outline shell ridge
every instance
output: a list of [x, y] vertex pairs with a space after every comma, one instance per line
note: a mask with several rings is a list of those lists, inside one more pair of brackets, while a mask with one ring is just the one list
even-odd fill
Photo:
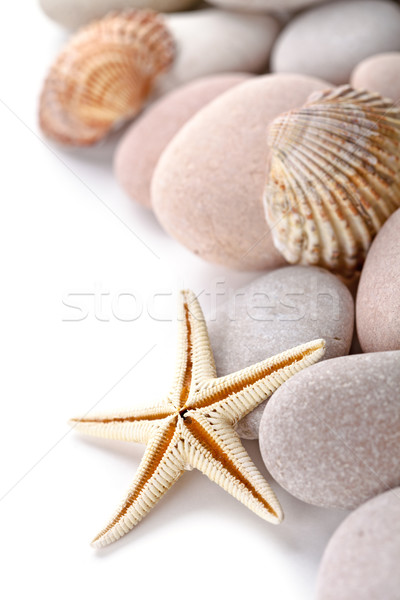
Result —
[[[351, 265], [357, 253], [357, 249], [352, 238], [352, 224], [350, 220], [347, 223], [344, 219], [343, 211], [349, 208], [344, 206], [341, 211], [335, 212], [334, 208], [343, 188], [342, 183], [338, 181], [330, 174], [333, 185], [331, 190], [328, 190], [324, 182], [324, 178], [327, 174], [321, 166], [312, 162], [307, 156], [299, 155], [298, 167], [301, 164], [301, 172], [307, 171], [308, 175], [307, 180], [304, 176], [304, 182], [302, 186], [304, 192], [310, 194], [309, 180], [313, 180], [314, 210], [311, 208], [317, 227], [320, 241], [319, 246], [323, 248], [324, 260], [332, 267], [338, 264], [338, 259], [340, 251], [343, 246], [347, 247]], [[342, 230], [338, 232], [338, 223], [342, 224]], [[326, 240], [322, 244], [322, 238]], [[300, 171], [299, 167], [296, 172]]]
[[[356, 143], [352, 144], [352, 149], [357, 148], [356, 152], [348, 150], [331, 139], [321, 135], [321, 143], [317, 136], [307, 136], [313, 140], [314, 147], [307, 145], [305, 139], [303, 146], [305, 150], [304, 155], [314, 162], [322, 170], [324, 165], [320, 162], [325, 162], [327, 174], [333, 175], [336, 170], [342, 183], [346, 180], [352, 197], [357, 198], [353, 204], [359, 212], [367, 215], [375, 224], [373, 232], [376, 233], [387, 217], [392, 204], [392, 195], [398, 191], [398, 185], [394, 191], [391, 186], [395, 181], [396, 172], [375, 155], [374, 148], [364, 149]], [[371, 214], [368, 216], [363, 207], [357, 188], [364, 186]], [[375, 179], [376, 191], [368, 186], [371, 174], [367, 171], [372, 165], [375, 170]], [[381, 201], [381, 193], [388, 193], [389, 185], [389, 208], [385, 211], [385, 206]], [[340, 158], [336, 152], [343, 150], [345, 154], [345, 158]], [[348, 159], [346, 168], [346, 158]], [[315, 156], [312, 156], [313, 151]]]
[[289, 262], [317, 264], [350, 276], [362, 263], [374, 236], [391, 213], [400, 206], [400, 109], [390, 100], [364, 90], [354, 90], [348, 85], [314, 94], [305, 106], [280, 116], [269, 126], [268, 141], [271, 156], [269, 174], [263, 199], [266, 217], [272, 229], [273, 242]]
[[40, 100], [39, 117], [41, 127], [45, 134], [58, 141], [78, 145], [88, 145], [97, 141], [122, 121], [139, 113], [151, 92], [155, 78], [172, 64], [175, 50], [174, 41], [161, 16], [154, 11], [132, 9], [123, 11], [115, 11], [79, 30], [58, 56], [46, 78]]

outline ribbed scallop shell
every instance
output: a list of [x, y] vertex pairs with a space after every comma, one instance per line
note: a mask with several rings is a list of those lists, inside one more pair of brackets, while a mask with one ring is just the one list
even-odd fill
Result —
[[345, 86], [313, 95], [304, 107], [278, 117], [270, 126], [268, 141], [271, 151], [268, 179], [264, 196], [265, 213], [276, 246], [288, 262], [315, 265], [349, 276], [361, 266], [373, 238], [385, 221], [400, 205], [400, 111], [391, 101], [366, 91]]
[[161, 16], [150, 10], [128, 10], [112, 13], [82, 29], [73, 37], [55, 61], [45, 82], [40, 101], [39, 117], [42, 130], [46, 135], [63, 143], [75, 145], [89, 145], [99, 140], [118, 122], [131, 118], [139, 112], [148, 96], [158, 75], [169, 67], [174, 57], [174, 42]]

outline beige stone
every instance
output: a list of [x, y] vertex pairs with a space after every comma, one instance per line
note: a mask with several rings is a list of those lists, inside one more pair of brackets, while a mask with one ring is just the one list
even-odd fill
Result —
[[296, 497], [311, 504], [324, 507], [352, 509], [376, 495], [400, 484], [400, 351], [345, 356], [324, 361], [309, 367], [281, 386], [268, 402], [260, 424], [260, 448], [266, 467], [279, 484]]
[[326, 79], [338, 85], [349, 82], [351, 73], [355, 66], [366, 58], [377, 53], [400, 50], [400, 5], [388, 0], [341, 0], [318, 6], [302, 13], [293, 19], [279, 36], [272, 55], [272, 69], [276, 72], [295, 72]]
[[394, 52], [375, 55], [366, 59], [356, 66], [351, 76], [351, 85], [356, 88], [364, 88], [374, 92], [377, 92], [383, 96], [391, 99], [398, 103], [400, 99], [400, 52]]
[[398, 567], [400, 552], [400, 488], [398, 487], [378, 496], [361, 506], [347, 517], [334, 534], [325, 550], [318, 575], [316, 600], [398, 600], [400, 585], [400, 571]]
[[175, 40], [177, 53], [173, 66], [159, 81], [156, 88], [156, 94], [163, 94], [192, 80], [214, 74], [229, 72], [239, 72], [258, 73], [265, 72], [268, 64], [270, 52], [280, 29], [277, 19], [269, 15], [258, 15], [225, 11], [212, 8], [203, 10], [167, 15], [166, 23]]
[[179, 130], [197, 111], [226, 90], [246, 80], [251, 75], [241, 74], [221, 74], [197, 80], [179, 88], [166, 95], [147, 109], [143, 115], [132, 124], [118, 145], [114, 160], [114, 170], [117, 179], [128, 195], [141, 204], [149, 208], [151, 207], [150, 185], [153, 173], [161, 153]]
[[199, 3], [199, 0], [39, 0], [43, 11], [52, 19], [65, 27], [73, 29], [77, 28], [91, 21], [102, 17], [112, 10], [122, 10], [128, 8], [151, 9], [161, 12], [180, 11], [194, 6]]
[[357, 294], [356, 309], [357, 330], [360, 343], [364, 352], [373, 352], [387, 350], [400, 350], [400, 208], [385, 223], [373, 242], [369, 251], [362, 271]]
[[253, 11], [269, 11], [292, 10], [297, 10], [313, 4], [317, 4], [325, 0], [209, 0], [211, 4], [227, 8], [234, 8], [240, 10]]
[[282, 112], [303, 104], [311, 92], [330, 86], [323, 81], [298, 75], [266, 75], [246, 82], [225, 93], [201, 110], [183, 127], [164, 151], [155, 171], [152, 184], [152, 201], [155, 214], [168, 233], [204, 259], [238, 269], [261, 269], [274, 268], [285, 263], [275, 248], [265, 220], [262, 203], [262, 196], [266, 178], [268, 153], [267, 144], [267, 128], [272, 119]]
[[[236, 371], [296, 346], [315, 339], [323, 338], [326, 342], [325, 359], [348, 354], [351, 342], [354, 324], [354, 304], [351, 294], [339, 279], [327, 271], [318, 267], [298, 266], [288, 266], [280, 269], [273, 270], [256, 279], [245, 287], [232, 293], [226, 303], [221, 306], [209, 323], [209, 332], [218, 374], [225, 375]], [[237, 430], [241, 437], [249, 439], [257, 439], [265, 402], [239, 422]]]

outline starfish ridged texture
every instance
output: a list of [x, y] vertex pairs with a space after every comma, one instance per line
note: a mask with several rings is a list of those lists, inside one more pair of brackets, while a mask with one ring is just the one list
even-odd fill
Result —
[[283, 515], [280, 505], [272, 489], [252, 462], [234, 429], [236, 423], [270, 396], [281, 384], [304, 368], [318, 361], [324, 354], [325, 342], [321, 339], [304, 344], [232, 374], [218, 378], [203, 313], [192, 291], [184, 291], [180, 294], [177, 368], [172, 390], [163, 403], [152, 407], [117, 414], [92, 416], [70, 421], [76, 429], [84, 433], [101, 437], [148, 444], [133, 482], [124, 500], [109, 523], [92, 542], [96, 547], [104, 546], [120, 538], [138, 523], [187, 469], [196, 468], [202, 472], [263, 519], [275, 523], [281, 522]]

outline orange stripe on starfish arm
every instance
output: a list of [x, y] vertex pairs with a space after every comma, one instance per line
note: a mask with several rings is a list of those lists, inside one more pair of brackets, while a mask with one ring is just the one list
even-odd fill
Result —
[[192, 356], [192, 328], [190, 320], [188, 303], [190, 296], [189, 292], [181, 291], [179, 295], [178, 308], [178, 321], [179, 325], [178, 332], [178, 343], [175, 375], [172, 387], [167, 397], [169, 402], [178, 410], [183, 407], [190, 393], [193, 367]]
[[[305, 358], [312, 355], [319, 350], [321, 350], [321, 357], [324, 351], [325, 345], [325, 340], [321, 339], [299, 346], [292, 352], [284, 352], [273, 358], [280, 360], [268, 359], [230, 375], [221, 378], [211, 383], [210, 387], [204, 387], [189, 405], [190, 408], [204, 408], [223, 401], [234, 395], [239, 393], [252, 386], [271, 375], [277, 374], [280, 370], [300, 362]], [[270, 393], [266, 393], [264, 399], [273, 393], [274, 389], [271, 389]], [[314, 362], [319, 359], [316, 357]]]
[[173, 407], [164, 406], [156, 406], [156, 407], [123, 412], [113, 415], [99, 414], [88, 417], [76, 418], [69, 421], [70, 425], [77, 431], [90, 436], [108, 439], [117, 439], [130, 442], [147, 443], [151, 437], [162, 423], [175, 412]]
[[135, 526], [151, 509], [160, 499], [167, 489], [172, 486], [184, 470], [184, 464], [179, 462], [174, 447], [180, 439], [176, 428], [177, 416], [161, 429], [159, 434], [148, 445], [134, 481], [123, 503], [107, 526], [93, 539], [92, 544], [100, 547], [117, 540]]
[[174, 411], [168, 408], [164, 409], [156, 409], [145, 411], [141, 414], [130, 413], [125, 415], [105, 416], [99, 416], [76, 418], [69, 419], [72, 424], [77, 423], [126, 423], [142, 421], [151, 421], [163, 419], [172, 415]]
[[[184, 421], [184, 426], [195, 439], [205, 452], [208, 460], [208, 466], [210, 457], [220, 465], [226, 472], [231, 477], [238, 483], [243, 485], [250, 495], [262, 505], [272, 517], [271, 521], [276, 522], [280, 522], [282, 517], [256, 488], [249, 478], [245, 476], [229, 455], [217, 442], [209, 432], [195, 419], [189, 416]], [[248, 456], [238, 437], [238, 446], [242, 453]], [[274, 498], [278, 507], [279, 505], [271, 489], [271, 494]], [[194, 467], [203, 471], [198, 463]], [[263, 481], [266, 483], [263, 477], [259, 474]], [[209, 475], [205, 469], [205, 474]]]
[[180, 395], [179, 402], [179, 408], [182, 408], [186, 403], [189, 396], [192, 380], [193, 367], [192, 354], [192, 327], [190, 322], [189, 313], [189, 309], [186, 301], [184, 304], [184, 316], [186, 328], [187, 335], [186, 342], [186, 361], [185, 368]]

